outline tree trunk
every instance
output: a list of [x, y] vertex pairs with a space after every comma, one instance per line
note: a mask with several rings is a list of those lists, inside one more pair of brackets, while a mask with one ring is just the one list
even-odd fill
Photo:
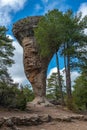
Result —
[[86, 101], [85, 105], [86, 111], [87, 109], [87, 103]]
[[69, 64], [70, 60], [69, 56], [67, 56], [67, 61], [66, 74], [66, 81], [67, 95], [67, 105], [69, 109], [72, 109], [73, 105], [72, 107], [72, 97], [71, 86], [71, 82], [70, 69], [70, 62]]
[[61, 105], [64, 105], [65, 104], [64, 101], [63, 93], [62, 88], [61, 80], [59, 67], [59, 60], [58, 55], [56, 50], [56, 63], [57, 67], [58, 79], [59, 86], [60, 90], [61, 98]]
[[[72, 109], [73, 105], [72, 107], [72, 98], [71, 85], [71, 81], [70, 68], [70, 58], [68, 54], [66, 56], [64, 53], [64, 62], [65, 68], [66, 80], [66, 84], [67, 98], [67, 105], [69, 109]], [[64, 51], [67, 47], [66, 48], [64, 44]]]

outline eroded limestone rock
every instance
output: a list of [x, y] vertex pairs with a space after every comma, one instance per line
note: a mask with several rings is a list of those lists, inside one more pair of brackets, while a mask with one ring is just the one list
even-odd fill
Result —
[[[87, 121], [87, 116], [83, 115], [70, 115], [60, 116], [62, 115], [58, 116], [55, 117], [48, 114], [38, 115], [39, 114], [34, 114], [31, 116], [20, 116], [22, 117], [18, 116], [14, 116], [6, 118], [5, 117], [1, 118], [0, 117], [0, 121], [2, 121], [3, 122], [0, 128], [5, 126], [8, 127], [13, 128], [15, 126], [23, 126], [21, 125], [26, 126], [32, 126], [39, 125], [45, 123], [57, 121], [58, 122], [71, 122], [76, 120], [81, 121]], [[4, 123], [3, 121], [4, 119]]]
[[37, 25], [39, 21], [39, 20], [41, 17], [36, 16], [38, 17], [29, 17], [21, 20], [17, 22], [13, 25], [13, 33], [16, 38], [19, 42], [22, 47], [23, 47], [23, 51], [24, 65], [25, 73], [29, 81], [31, 82], [35, 96], [35, 101], [34, 99], [33, 104], [39, 104], [44, 103], [49, 104], [49, 103], [46, 99], [45, 97], [46, 93], [46, 80], [47, 68], [51, 58], [52, 58], [52, 57], [54, 53], [54, 50], [52, 54], [46, 57], [45, 58], [40, 56], [39, 52], [39, 48], [38, 45], [34, 36], [34, 29]]

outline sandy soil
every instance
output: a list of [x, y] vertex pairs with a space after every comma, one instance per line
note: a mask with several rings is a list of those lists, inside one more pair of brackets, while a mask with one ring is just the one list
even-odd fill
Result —
[[41, 125], [37, 126], [27, 127], [21, 127], [20, 126], [21, 130], [87, 130], [87, 122], [77, 121], [72, 123], [58, 122], [54, 122]]

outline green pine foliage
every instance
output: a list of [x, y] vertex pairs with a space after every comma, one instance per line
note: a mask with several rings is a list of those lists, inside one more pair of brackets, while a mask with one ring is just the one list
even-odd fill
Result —
[[24, 95], [25, 94], [21, 94], [23, 93], [19, 90], [21, 89], [18, 89], [18, 84], [16, 84], [10, 85], [12, 84], [9, 85], [3, 82], [0, 82], [0, 106], [2, 106], [8, 108], [15, 108], [19, 109], [24, 110], [26, 106], [26, 99]]
[[26, 109], [26, 105], [28, 101], [29, 102], [33, 100], [34, 99], [34, 95], [32, 89], [31, 91], [31, 86], [29, 85], [28, 84], [23, 86], [23, 88], [19, 88], [19, 85], [15, 83], [8, 85], [7, 83], [1, 82], [0, 83], [0, 106], [2, 106], [6, 108], [10, 108], [15, 109], [25, 110]]
[[7, 29], [5, 27], [1, 26], [0, 29], [0, 81], [7, 82], [8, 79], [11, 80], [10, 76], [9, 76], [7, 67], [11, 67], [11, 66], [14, 62], [12, 58], [14, 54], [13, 53], [14, 49], [15, 49], [12, 44], [12, 41], [6, 34]]
[[[52, 76], [51, 74], [50, 78], [47, 79], [47, 97], [51, 99], [60, 100], [61, 100], [61, 94], [58, 80], [58, 73], [52, 73]], [[62, 86], [62, 92], [63, 94], [63, 89], [64, 85], [63, 80], [61, 75], [61, 79], [62, 83], [61, 82]]]
[[23, 86], [23, 94], [25, 95], [26, 99], [27, 102], [31, 102], [34, 98], [34, 94], [32, 88], [30, 84], [27, 84]]
[[71, 73], [69, 73], [75, 69], [81, 70], [87, 67], [87, 65], [85, 64], [87, 60], [87, 49], [86, 52], [84, 48], [87, 48], [87, 34], [84, 33], [84, 29], [87, 29], [87, 17], [86, 15], [83, 19], [81, 13], [75, 15], [72, 11], [73, 10], [68, 10], [64, 13], [56, 9], [55, 9], [51, 11], [50, 11], [42, 17], [36, 29], [35, 28], [35, 33], [36, 39], [40, 49], [40, 55], [45, 56], [49, 56], [52, 52], [52, 51], [56, 53], [57, 51], [60, 52], [60, 56], [63, 56], [64, 58], [65, 71], [66, 77], [66, 81], [67, 101], [67, 105], [69, 109], [72, 109], [73, 106], [72, 101], [72, 97], [71, 80]]
[[11, 64], [14, 63], [14, 62], [11, 57], [13, 57], [14, 54], [13, 53], [14, 47], [12, 45], [12, 41], [6, 34], [7, 29], [4, 27], [0, 27], [0, 65], [6, 64], [5, 65], [9, 66], [13, 65]]
[[52, 73], [51, 77], [48, 79], [47, 80], [47, 94], [48, 96], [52, 95], [52, 98], [58, 100], [60, 97], [59, 87], [58, 80], [58, 74], [56, 73]]
[[54, 9], [56, 10], [50, 11], [41, 18], [39, 22], [38, 27], [34, 30], [36, 39], [40, 49], [40, 55], [44, 57], [45, 56], [47, 56], [51, 53], [59, 49], [59, 46], [62, 40], [62, 35], [60, 35], [60, 30], [61, 26], [60, 24], [61, 20], [60, 22], [62, 16], [62, 12], [58, 11], [60, 10]]
[[12, 58], [14, 54], [13, 52], [15, 48], [13, 47], [12, 42], [12, 41], [6, 34], [7, 29], [6, 28], [1, 26], [0, 29], [0, 106], [6, 107], [9, 108], [14, 108], [18, 109], [23, 110], [26, 108], [26, 103], [29, 101], [33, 100], [34, 96], [33, 92], [32, 91], [29, 87], [29, 85], [25, 85], [27, 86], [23, 87], [23, 89], [19, 89], [19, 88], [18, 84], [14, 83], [13, 82], [13, 81], [9, 73], [8, 72], [8, 67], [11, 67], [14, 62]]
[[87, 110], [87, 74], [83, 73], [82, 72], [81, 76], [78, 77], [75, 81], [74, 89], [73, 93], [73, 97], [75, 108], [78, 110]]
[[11, 67], [14, 62], [12, 58], [14, 54], [13, 52], [15, 48], [14, 48], [12, 44], [12, 40], [6, 35], [7, 29], [5, 27], [1, 26], [0, 29], [0, 106], [6, 107], [17, 108], [23, 110], [25, 109], [26, 105], [26, 98], [25, 96], [18, 87], [18, 84], [13, 83], [13, 81], [9, 73], [8, 72], [8, 67]]

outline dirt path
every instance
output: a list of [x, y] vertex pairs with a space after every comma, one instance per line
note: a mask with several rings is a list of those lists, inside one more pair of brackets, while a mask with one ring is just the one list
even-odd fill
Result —
[[[19, 116], [22, 117], [26, 116], [30, 116], [34, 114], [42, 115], [43, 114], [48, 114], [55, 118], [56, 117], [60, 117], [64, 116], [62, 117], [66, 116], [64, 117], [68, 116], [79, 115], [77, 114], [76, 114], [66, 109], [59, 106], [60, 107], [33, 107], [27, 112], [16, 111], [10, 110], [9, 111], [6, 109], [0, 109], [0, 118], [3, 117]], [[87, 121], [74, 120], [71, 122], [62, 122], [54, 121], [47, 123], [42, 124], [37, 126], [19, 126], [17, 127], [21, 129], [19, 130], [87, 130]], [[5, 128], [1, 128], [0, 130], [9, 130], [11, 129]]]
[[37, 126], [27, 127], [21, 127], [20, 126], [21, 130], [87, 130], [87, 122], [77, 121], [75, 122], [70, 123], [58, 122], [54, 122], [41, 125]]

